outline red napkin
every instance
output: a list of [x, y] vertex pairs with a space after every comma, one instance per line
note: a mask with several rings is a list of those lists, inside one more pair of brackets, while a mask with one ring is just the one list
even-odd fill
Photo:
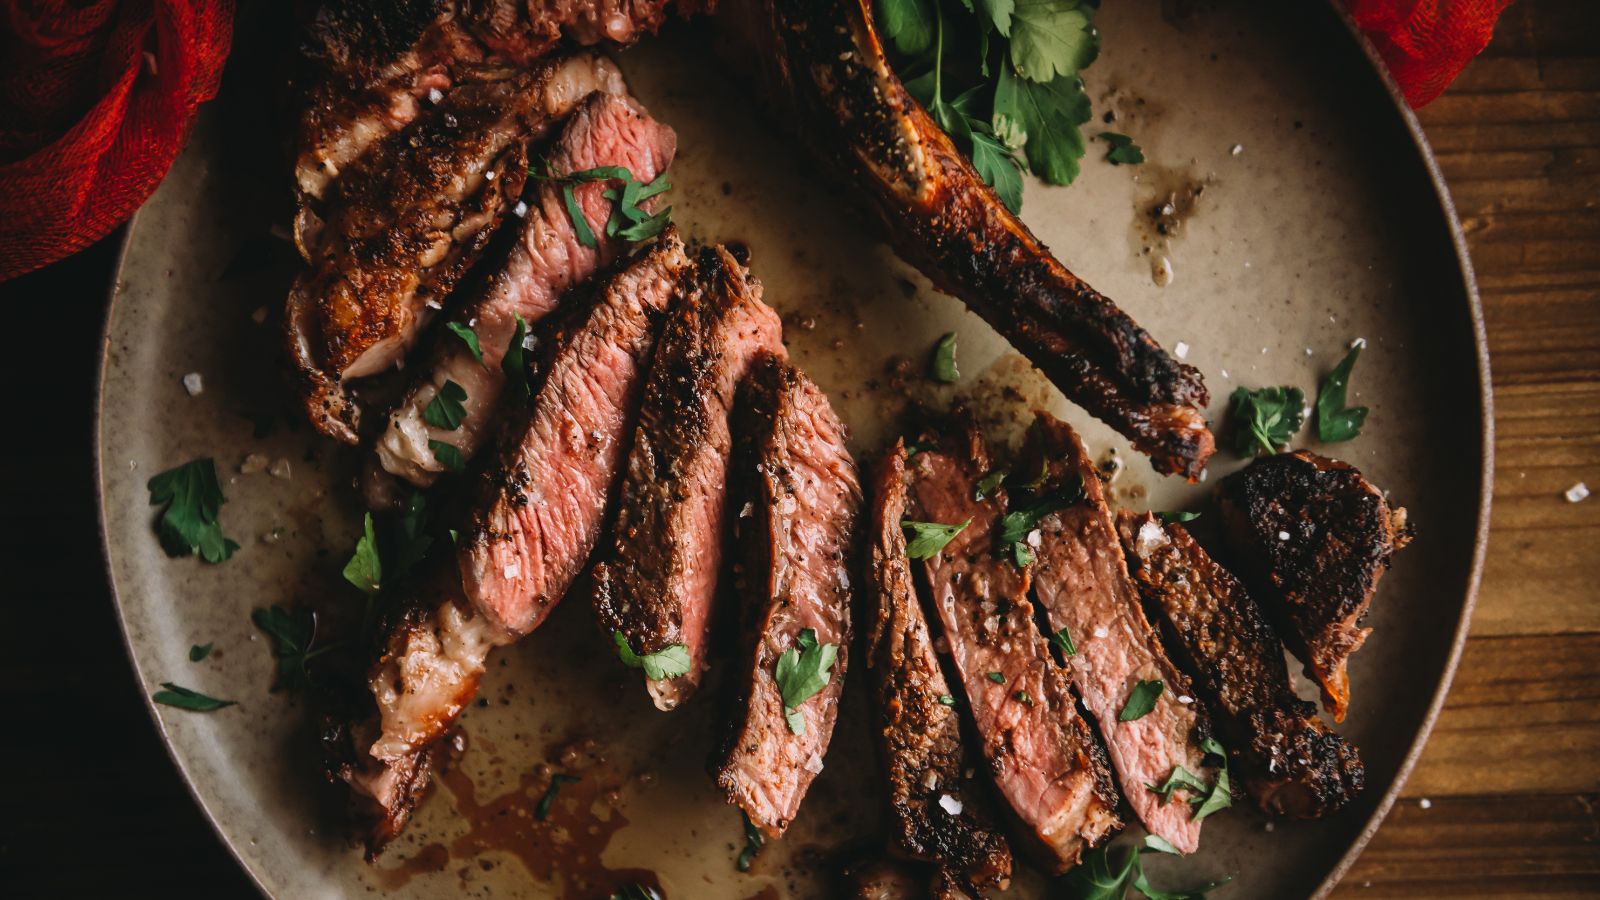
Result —
[[186, 141], [198, 104], [214, 96], [231, 40], [233, 0], [0, 0], [0, 157], [0, 281], [63, 258], [96, 241], [131, 216], [161, 180]]
[[1374, 44], [1413, 109], [1433, 101], [1470, 61], [1488, 45], [1496, 19], [1512, 0], [1343, 0], [1356, 24]]

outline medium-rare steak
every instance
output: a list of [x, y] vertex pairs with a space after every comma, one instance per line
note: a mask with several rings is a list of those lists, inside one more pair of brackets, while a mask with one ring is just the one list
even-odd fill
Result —
[[[855, 464], [845, 445], [845, 430], [822, 392], [801, 371], [775, 357], [765, 355], [755, 364], [737, 392], [735, 461], [730, 482], [745, 487], [732, 498], [741, 509], [734, 522], [742, 564], [735, 584], [744, 603], [746, 650], [735, 669], [739, 694], [727, 743], [714, 764], [715, 781], [755, 824], [770, 836], [780, 836], [792, 821], [813, 778], [821, 772], [836, 719], [851, 644], [851, 576], [856, 554], [856, 531], [862, 498]], [[827, 680], [813, 695], [799, 696], [814, 686], [819, 670]], [[825, 663], [828, 646], [836, 648], [831, 667]]]
[[914, 584], [902, 522], [906, 517], [906, 455], [903, 442], [898, 442], [875, 466], [867, 536], [871, 543], [866, 578], [866, 609], [874, 616], [866, 663], [873, 671], [879, 723], [880, 753], [889, 792], [890, 828], [895, 849], [901, 854], [936, 864], [977, 897], [1008, 886], [1012, 868], [1011, 851], [997, 824], [987, 784], [968, 776], [975, 771], [964, 745], [953, 693], [942, 672]]
[[1382, 493], [1353, 466], [1303, 450], [1259, 460], [1221, 482], [1221, 503], [1230, 543], [1241, 564], [1239, 572], [1276, 623], [1287, 647], [1305, 664], [1307, 674], [1321, 686], [1323, 705], [1339, 722], [1344, 720], [1349, 698], [1347, 660], [1372, 630], [1359, 625], [1393, 553], [1411, 539], [1404, 508], [1391, 508]]
[[[1022, 472], [1048, 471], [1042, 492], [1066, 501], [1081, 488], [1081, 497], [1038, 521], [1038, 530], [1025, 538], [1036, 558], [1031, 567], [1036, 594], [1053, 632], [1065, 631], [1076, 652], [1066, 661], [1074, 684], [1097, 722], [1128, 802], [1148, 830], [1187, 854], [1197, 849], [1202, 822], [1194, 819], [1185, 793], [1165, 798], [1146, 786], [1165, 784], [1178, 766], [1197, 776], [1202, 771], [1204, 734], [1186, 679], [1172, 664], [1144, 613], [1127, 568], [1114, 523], [1095, 467], [1071, 427], [1041, 412], [1030, 436], [1030, 451], [1043, 457], [1024, 460]], [[1153, 681], [1161, 686], [1150, 710], [1134, 719], [1123, 714], [1136, 692], [1149, 692]]]
[[328, 206], [328, 222], [312, 245], [312, 266], [298, 277], [287, 299], [286, 324], [289, 352], [308, 417], [322, 433], [352, 445], [358, 441], [359, 410], [347, 383], [391, 368], [414, 342], [422, 326], [481, 252], [498, 222], [521, 189], [528, 169], [527, 140], [551, 72], [547, 69], [458, 87], [428, 116], [420, 118], [346, 172]]
[[721, 567], [731, 435], [729, 421], [736, 386], [761, 353], [784, 355], [779, 316], [761, 301], [761, 286], [727, 251], [719, 246], [700, 252], [690, 289], [671, 312], [650, 370], [638, 425], [630, 449], [611, 543], [594, 569], [594, 603], [600, 625], [609, 638], [619, 635], [632, 653], [644, 657], [681, 647], [690, 662], [685, 674], [654, 680], [646, 668], [646, 687], [658, 708], [671, 710], [694, 692], [705, 666], [707, 626]]
[[784, 115], [782, 120], [849, 184], [881, 220], [900, 254], [921, 269], [939, 288], [959, 297], [1030, 359], [1072, 400], [1128, 437], [1161, 471], [1198, 479], [1215, 445], [1204, 418], [1208, 395], [1199, 371], [1171, 357], [1117, 306], [1067, 270], [1000, 200], [891, 71], [874, 27], [870, 0], [725, 0], [717, 13], [732, 33], [729, 47], [756, 73]]
[[[488, 286], [452, 318], [457, 335], [441, 335], [420, 374], [394, 412], [375, 446], [376, 461], [384, 470], [424, 487], [448, 469], [429, 446], [436, 441], [451, 444], [462, 461], [470, 460], [486, 440], [508, 378], [501, 363], [519, 329], [517, 318], [530, 328], [553, 309], [565, 291], [611, 263], [628, 247], [626, 238], [607, 235], [606, 223], [612, 214], [612, 201], [601, 195], [611, 186], [599, 180], [570, 187], [588, 223], [595, 247], [586, 246], [577, 235], [560, 185], [544, 181], [533, 194], [517, 240]], [[545, 162], [551, 174], [564, 175], [603, 166], [624, 166], [640, 182], [652, 182], [665, 171], [676, 149], [676, 136], [670, 128], [652, 119], [636, 101], [622, 93], [620, 77], [605, 82], [605, 90], [591, 94], [569, 121]], [[425, 414], [439, 392], [454, 382], [460, 414], [432, 425]], [[462, 330], [476, 336], [476, 350], [459, 336]]]
[[1082, 854], [1119, 827], [1116, 797], [1103, 754], [1078, 710], [1063, 673], [1052, 661], [1028, 600], [1029, 572], [996, 553], [996, 535], [1006, 498], [999, 487], [977, 500], [977, 484], [991, 469], [988, 452], [971, 422], [944, 435], [924, 435], [922, 443], [934, 442], [937, 449], [923, 449], [909, 460], [909, 517], [918, 522], [966, 525], [942, 549], [922, 561], [931, 595], [994, 783], [1019, 822], [1025, 850], [1033, 852], [1047, 870], [1060, 873], [1076, 865]]
[[1364, 784], [1364, 769], [1357, 750], [1322, 724], [1312, 703], [1299, 699], [1292, 688], [1280, 641], [1241, 582], [1215, 562], [1180, 524], [1164, 523], [1155, 516], [1124, 511], [1118, 514], [1118, 530], [1129, 565], [1149, 608], [1156, 612], [1181, 664], [1192, 676], [1241, 770], [1247, 790], [1265, 813], [1300, 818], [1318, 818], [1337, 811], [1358, 795]]
[[617, 481], [660, 322], [689, 264], [676, 230], [670, 228], [659, 240], [601, 288], [589, 315], [555, 336], [558, 346], [533, 397], [531, 415], [519, 439], [501, 459], [458, 551], [463, 588], [474, 608], [511, 634], [525, 634], [537, 627], [567, 591], [595, 546]]

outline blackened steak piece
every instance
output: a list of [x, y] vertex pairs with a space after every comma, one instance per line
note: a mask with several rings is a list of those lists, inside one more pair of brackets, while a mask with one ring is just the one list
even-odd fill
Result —
[[[550, 314], [565, 291], [613, 263], [628, 247], [627, 239], [605, 233], [613, 203], [602, 195], [614, 186], [599, 180], [571, 186], [571, 191], [590, 228], [594, 247], [583, 244], [565, 204], [563, 186], [547, 181], [531, 192], [517, 240], [498, 271], [453, 319], [454, 326], [476, 335], [477, 350], [447, 335], [438, 340], [374, 446], [377, 465], [421, 487], [432, 483], [446, 468], [431, 448], [432, 441], [453, 445], [463, 460], [471, 460], [487, 439], [508, 379], [502, 363], [521, 322], [530, 328]], [[619, 77], [589, 96], [569, 119], [541, 168], [557, 176], [604, 166], [624, 166], [639, 182], [651, 182], [664, 172], [676, 149], [676, 135], [625, 93]], [[465, 394], [461, 415], [446, 428], [428, 423], [425, 413], [440, 391], [453, 381]]]
[[629, 453], [611, 541], [594, 570], [594, 602], [599, 623], [609, 639], [618, 634], [642, 657], [682, 644], [690, 659], [690, 669], [681, 676], [645, 682], [658, 709], [672, 709], [693, 694], [705, 666], [707, 629], [721, 567], [731, 434], [729, 421], [737, 384], [761, 354], [784, 355], [779, 316], [761, 301], [761, 286], [723, 247], [703, 249], [695, 265], [692, 285], [672, 310], [651, 367], [638, 424]]
[[[759, 829], [771, 836], [780, 836], [792, 821], [813, 778], [822, 770], [838, 711], [851, 641], [851, 579], [862, 496], [856, 466], [845, 445], [845, 430], [822, 393], [803, 373], [776, 357], [764, 356], [756, 363], [738, 391], [735, 464], [729, 481], [745, 488], [733, 497], [740, 510], [734, 522], [742, 559], [737, 582], [746, 620], [746, 652], [736, 668], [739, 693], [729, 738], [713, 769], [718, 784]], [[776, 674], [781, 656], [791, 650], [799, 655], [801, 634], [809, 628], [819, 646], [833, 645], [837, 651], [825, 687], [790, 710], [786, 706]]]
[[1000, 200], [891, 71], [874, 26], [870, 0], [726, 0], [717, 13], [731, 33], [731, 51], [756, 72], [787, 122], [880, 218], [900, 254], [923, 271], [939, 288], [959, 297], [1038, 366], [1068, 397], [1128, 437], [1162, 471], [1197, 480], [1215, 446], [1203, 415], [1209, 397], [1199, 372], [1171, 357], [1115, 304], [1068, 271]]
[[867, 611], [874, 617], [866, 664], [872, 669], [879, 721], [880, 753], [889, 791], [890, 826], [895, 850], [904, 855], [934, 864], [949, 873], [976, 897], [1008, 887], [1012, 868], [1011, 850], [997, 825], [987, 785], [967, 776], [974, 768], [964, 747], [954, 695], [942, 672], [914, 584], [902, 522], [906, 517], [906, 455], [903, 442], [899, 442], [875, 466], [867, 536], [870, 542], [866, 583]]
[[1222, 507], [1230, 545], [1241, 562], [1239, 572], [1276, 623], [1287, 647], [1305, 664], [1307, 674], [1321, 686], [1323, 705], [1338, 722], [1344, 719], [1349, 700], [1347, 660], [1372, 630], [1359, 625], [1393, 553], [1411, 539], [1404, 508], [1391, 508], [1383, 494], [1353, 466], [1305, 450], [1258, 460], [1221, 482]]
[[[1201, 724], [1185, 678], [1168, 658], [1141, 607], [1140, 597], [1130, 578], [1112, 516], [1096, 469], [1075, 433], [1064, 423], [1040, 412], [1030, 436], [1030, 451], [1043, 457], [1024, 461], [1021, 472], [1033, 473], [1048, 465], [1045, 492], [1073, 492], [1081, 485], [1081, 499], [1041, 520], [1032, 573], [1037, 596], [1053, 631], [1066, 629], [1077, 652], [1067, 661], [1072, 680], [1098, 724], [1128, 802], [1150, 832], [1164, 838], [1185, 854], [1197, 850], [1202, 822], [1193, 820], [1187, 790], [1166, 798], [1145, 787], [1165, 783], [1177, 766], [1199, 776], [1203, 759]], [[1140, 718], [1121, 722], [1121, 714], [1139, 683], [1154, 681], [1162, 683], [1153, 708]]]
[[967, 525], [937, 553], [923, 561], [923, 569], [994, 783], [1018, 821], [1024, 849], [1034, 853], [1049, 872], [1064, 872], [1120, 825], [1116, 813], [1117, 803], [1104, 756], [1077, 707], [1060, 668], [1055, 665], [1033, 619], [1033, 608], [1028, 599], [1029, 573], [996, 552], [996, 533], [1005, 504], [1004, 489], [996, 489], [983, 500], [976, 499], [976, 485], [992, 467], [981, 437], [969, 420], [947, 433], [924, 435], [918, 443], [937, 447], [922, 450], [909, 460], [909, 516], [913, 521]]
[[1321, 723], [1312, 704], [1295, 696], [1279, 640], [1256, 603], [1239, 580], [1216, 563], [1180, 524], [1162, 522], [1157, 516], [1123, 511], [1118, 516], [1118, 530], [1131, 569], [1149, 608], [1155, 611], [1180, 663], [1192, 674], [1256, 804], [1268, 814], [1308, 819], [1335, 813], [1356, 797], [1364, 787], [1364, 768], [1356, 748]]
[[536, 628], [563, 597], [595, 548], [621, 469], [650, 357], [665, 312], [689, 263], [675, 229], [668, 229], [657, 242], [601, 287], [590, 311], [551, 336], [557, 346], [532, 397], [532, 412], [517, 442], [501, 458], [457, 552], [463, 589], [474, 610], [509, 633], [522, 636]]

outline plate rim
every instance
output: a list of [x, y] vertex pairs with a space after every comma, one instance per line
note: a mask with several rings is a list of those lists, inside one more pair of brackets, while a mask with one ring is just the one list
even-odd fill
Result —
[[[1325, 1], [1380, 83], [1422, 163], [1444, 221], [1460, 278], [1473, 338], [1480, 445], [1476, 521], [1466, 587], [1442, 673], [1416, 733], [1386, 791], [1338, 861], [1309, 895], [1312, 900], [1322, 900], [1339, 884], [1372, 839], [1402, 791], [1432, 733], [1457, 672], [1474, 613], [1486, 561], [1493, 490], [1495, 419], [1490, 361], [1481, 299], [1469, 250], [1453, 198], [1420, 122], [1376, 49], [1338, 0]], [[123, 290], [123, 273], [143, 204], [123, 227], [102, 314], [90, 438], [92, 475], [99, 539], [97, 547], [121, 641], [136, 678], [136, 689], [166, 753], [190, 796], [218, 840], [262, 896], [275, 896], [256, 869], [247, 863], [200, 794], [198, 784], [180, 757], [146, 686], [146, 676], [133, 645], [111, 559], [111, 536], [107, 523], [103, 433], [105, 394], [109, 373], [111, 328]]]

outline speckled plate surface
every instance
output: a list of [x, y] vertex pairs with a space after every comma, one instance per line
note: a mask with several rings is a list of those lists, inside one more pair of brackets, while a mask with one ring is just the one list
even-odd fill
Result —
[[[308, 702], [269, 690], [275, 663], [249, 612], [275, 603], [360, 604], [338, 573], [359, 531], [355, 455], [282, 424], [258, 438], [255, 425], [283, 407], [277, 374], [278, 310], [294, 269], [291, 253], [268, 230], [283, 219], [281, 138], [245, 75], [249, 51], [241, 47], [222, 98], [207, 109], [189, 147], [132, 228], [106, 328], [98, 443], [106, 551], [129, 649], [147, 692], [168, 680], [240, 702], [213, 715], [153, 708], [173, 756], [216, 828], [265, 892], [282, 897], [428, 896], [591, 897], [652, 872], [672, 897], [828, 896], [824, 876], [844, 853], [870, 847], [880, 812], [859, 672], [847, 682], [845, 716], [819, 778], [787, 839], [769, 845], [749, 874], [735, 871], [741, 822], [703, 773], [720, 704], [714, 683], [682, 711], [660, 715], [613, 659], [583, 602], [565, 603], [542, 630], [493, 658], [480, 705], [464, 716], [464, 749], [387, 857], [367, 867], [342, 836], [338, 794], [321, 781]], [[1355, 337], [1369, 342], [1354, 377], [1354, 401], [1372, 408], [1364, 435], [1328, 451], [1355, 463], [1410, 511], [1420, 536], [1385, 580], [1370, 615], [1376, 633], [1352, 662], [1353, 712], [1341, 730], [1362, 748], [1370, 782], [1361, 800], [1331, 821], [1275, 827], [1244, 807], [1209, 820], [1196, 857], [1154, 863], [1158, 881], [1175, 887], [1234, 875], [1223, 897], [1278, 898], [1325, 893], [1381, 818], [1429, 729], [1450, 677], [1475, 590], [1488, 504], [1487, 360], [1461, 237], [1416, 126], [1335, 14], [1302, 4], [1117, 1], [1099, 15], [1105, 50], [1088, 77], [1096, 107], [1145, 148], [1148, 164], [1113, 168], [1093, 143], [1080, 181], [1067, 189], [1029, 184], [1023, 217], [1062, 259], [1205, 373], [1217, 422], [1234, 387], [1294, 383], [1310, 392]], [[1097, 453], [1118, 452], [1127, 462], [1114, 491], [1130, 507], [1203, 508], [1210, 488], [1159, 478], [1111, 432], [1070, 408], [985, 326], [895, 258], [716, 66], [699, 28], [680, 27], [622, 57], [635, 92], [682, 137], [672, 203], [690, 236], [747, 243], [770, 303], [785, 315], [789, 348], [835, 401], [864, 456], [880, 448], [908, 397], [939, 403], [966, 396], [1003, 425], [1041, 403], [1068, 415]], [[221, 522], [243, 547], [222, 566], [165, 557], [155, 539], [145, 483], [152, 474], [202, 455], [216, 458], [228, 498]], [[961, 384], [938, 388], [916, 376], [938, 334], [959, 331]], [[542, 823], [532, 815], [552, 769], [582, 774]], [[1011, 896], [1043, 895], [1040, 879], [1020, 877]], [[210, 641], [217, 652], [193, 664], [188, 647]], [[1150, 210], [1174, 202], [1165, 236]], [[1220, 453], [1209, 483], [1239, 464]], [[243, 474], [253, 453], [277, 470]], [[200, 373], [204, 391], [191, 397], [181, 379]]]

